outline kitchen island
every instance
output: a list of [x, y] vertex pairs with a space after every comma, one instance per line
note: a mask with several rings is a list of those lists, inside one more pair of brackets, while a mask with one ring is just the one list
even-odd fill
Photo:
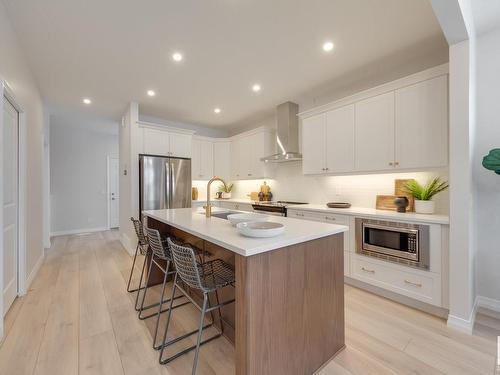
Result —
[[234, 266], [236, 279], [235, 289], [226, 287], [222, 299], [235, 298], [235, 304], [224, 307], [221, 320], [214, 323], [235, 346], [236, 375], [292, 374], [312, 374], [323, 366], [344, 347], [343, 234], [349, 229], [345, 226], [314, 222], [307, 222], [297, 219], [274, 216], [269, 217], [270, 221], [284, 223], [286, 232], [274, 238], [248, 238], [243, 236], [226, 220], [216, 217], [206, 218], [202, 212], [195, 208], [145, 211], [148, 226], [159, 230], [165, 236], [172, 235], [202, 250], [204, 260], [220, 258]]

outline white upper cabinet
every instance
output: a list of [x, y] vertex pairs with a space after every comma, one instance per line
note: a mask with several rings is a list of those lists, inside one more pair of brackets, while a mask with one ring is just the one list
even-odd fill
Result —
[[320, 174], [325, 173], [326, 167], [326, 138], [325, 140], [326, 132], [326, 113], [321, 114], [304, 119], [302, 123], [302, 139], [303, 169], [303, 174]]
[[191, 149], [192, 135], [190, 134], [179, 133], [158, 127], [146, 126], [142, 126], [143, 136], [143, 153], [153, 155], [170, 156], [187, 158], [191, 158]]
[[198, 138], [193, 138], [192, 147], [192, 162], [191, 166], [192, 172], [192, 180], [208, 180], [213, 177], [214, 173], [214, 146], [212, 141]]
[[222, 178], [226, 181], [230, 180], [231, 172], [231, 141], [215, 141], [213, 147], [214, 156], [213, 154], [214, 164], [214, 175]]
[[231, 178], [235, 180], [246, 179], [255, 179], [272, 177], [273, 171], [273, 166], [260, 160], [261, 158], [275, 153], [273, 146], [274, 142], [274, 133], [266, 129], [258, 129], [258, 130], [233, 137], [231, 144]]
[[360, 101], [355, 104], [355, 128], [356, 170], [361, 171], [373, 171], [393, 169], [394, 167], [394, 91], [385, 94], [379, 95]]
[[340, 173], [353, 171], [355, 167], [355, 105], [349, 105], [328, 112], [326, 115], [326, 173]]
[[425, 167], [442, 167], [448, 165], [448, 113], [447, 76], [442, 76], [428, 80], [396, 90], [395, 95], [395, 167], [410, 169]]

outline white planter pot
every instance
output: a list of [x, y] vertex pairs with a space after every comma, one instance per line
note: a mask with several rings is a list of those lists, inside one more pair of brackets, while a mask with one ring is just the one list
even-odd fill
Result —
[[416, 213], [425, 214], [433, 214], [435, 211], [435, 202], [431, 200], [426, 201], [420, 200], [415, 200], [415, 211]]
[[227, 193], [223, 192], [222, 194], [222, 198], [225, 199], [230, 199], [231, 197], [231, 192]]

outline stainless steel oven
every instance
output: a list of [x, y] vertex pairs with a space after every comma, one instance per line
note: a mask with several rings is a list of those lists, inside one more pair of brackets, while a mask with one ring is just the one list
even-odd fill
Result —
[[360, 218], [356, 218], [356, 252], [362, 254], [404, 264], [415, 267], [429, 269], [429, 226], [408, 223], [394, 222]]

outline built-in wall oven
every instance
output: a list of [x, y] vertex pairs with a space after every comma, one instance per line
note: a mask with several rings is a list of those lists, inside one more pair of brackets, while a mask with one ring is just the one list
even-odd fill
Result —
[[361, 218], [356, 218], [356, 252], [365, 255], [420, 268], [428, 269], [430, 260], [429, 251], [429, 226], [409, 223], [393, 222]]

